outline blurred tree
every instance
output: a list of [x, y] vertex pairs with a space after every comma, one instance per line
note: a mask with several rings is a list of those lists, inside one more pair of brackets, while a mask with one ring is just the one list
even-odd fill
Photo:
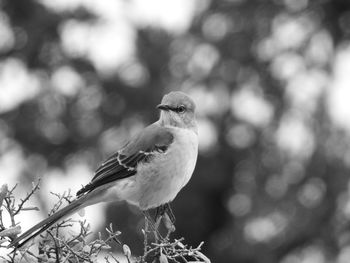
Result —
[[[242, 0], [198, 1], [190, 29], [182, 33], [170, 33], [163, 29], [134, 24], [135, 36], [135, 52], [119, 65], [111, 68], [96, 62], [96, 57], [103, 57], [107, 62], [110, 54], [94, 53], [89, 48], [97, 47], [103, 30], [96, 26], [108, 22], [87, 3], [55, 10], [46, 1], [27, 1], [1, 0], [0, 39], [0, 125], [1, 129], [0, 158], [15, 146], [21, 148], [28, 162], [34, 162], [32, 156], [39, 156], [40, 163], [47, 163], [49, 168], [56, 167], [66, 169], [75, 160], [81, 158], [93, 169], [100, 160], [122, 144], [123, 140], [157, 118], [153, 108], [165, 92], [174, 89], [186, 90], [197, 102], [201, 139], [201, 150], [196, 171], [190, 183], [174, 201], [174, 209], [177, 216], [177, 233], [186, 237], [190, 244], [205, 240], [206, 254], [215, 262], [312, 262], [346, 262], [350, 255], [348, 219], [350, 203], [347, 172], [349, 164], [348, 124], [337, 121], [331, 97], [339, 69], [339, 52], [345, 52], [349, 35], [350, 5], [347, 1], [320, 0], [248, 1]], [[111, 204], [106, 222], [113, 221], [124, 231], [133, 232], [125, 242], [129, 244], [136, 243], [141, 250], [139, 229], [133, 229], [140, 221], [127, 206], [117, 206], [118, 215], [112, 212], [117, 204]], [[23, 173], [22, 182], [29, 182], [38, 176], [38, 166], [33, 164]], [[133, 34], [127, 33], [116, 40], [128, 37], [132, 38]], [[134, 1], [125, 1], [125, 11]], [[97, 33], [90, 40], [88, 32]], [[79, 42], [79, 37], [86, 40], [87, 44]], [[9, 85], [17, 91], [4, 88]], [[9, 93], [15, 95], [6, 100]]]

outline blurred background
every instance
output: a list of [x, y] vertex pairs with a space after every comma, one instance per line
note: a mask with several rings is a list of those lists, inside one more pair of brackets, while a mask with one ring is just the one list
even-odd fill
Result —
[[[200, 140], [200, 153], [194, 176], [173, 203], [177, 229], [176, 237], [184, 236], [189, 244], [195, 246], [205, 240], [203, 251], [214, 262], [275, 263], [321, 263], [325, 262], [348, 263], [350, 259], [350, 192], [349, 177], [350, 155], [350, 2], [345, 0], [220, 0], [100, 0], [0, 0], [0, 184], [17, 185], [18, 197], [23, 197], [33, 182], [42, 177], [41, 190], [31, 202], [41, 208], [41, 212], [25, 212], [19, 219], [24, 230], [44, 216], [57, 199], [48, 193], [72, 189], [72, 194], [90, 180], [99, 163], [141, 129], [159, 117], [155, 108], [164, 94], [172, 90], [183, 90], [197, 102]], [[133, 250], [136, 255], [141, 253], [143, 219], [138, 210], [123, 204], [105, 204], [86, 209], [86, 218], [91, 224], [93, 231], [102, 231], [109, 222], [123, 232], [122, 238]]]

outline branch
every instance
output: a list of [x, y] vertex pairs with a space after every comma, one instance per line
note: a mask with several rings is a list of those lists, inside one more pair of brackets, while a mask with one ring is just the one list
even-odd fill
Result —
[[20, 211], [27, 210], [38, 210], [36, 211], [40, 210], [36, 207], [23, 209], [24, 204], [28, 201], [31, 197], [39, 188], [39, 185], [41, 180], [40, 177], [38, 181], [35, 185], [33, 182], [32, 187], [32, 188], [31, 192], [27, 193], [26, 197], [23, 199], [21, 199], [21, 201], [19, 205], [18, 206], [17, 210], [14, 211], [13, 214], [15, 217]]

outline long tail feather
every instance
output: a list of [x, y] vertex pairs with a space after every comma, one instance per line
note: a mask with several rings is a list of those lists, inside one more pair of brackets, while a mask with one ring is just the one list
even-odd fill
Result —
[[88, 194], [72, 201], [68, 206], [67, 206], [54, 213], [54, 214], [35, 225], [31, 228], [18, 237], [12, 241], [8, 247], [14, 247], [19, 248], [29, 241], [30, 240], [38, 235], [47, 229], [61, 219], [70, 215], [76, 212], [81, 209], [87, 205], [86, 201], [92, 197]]

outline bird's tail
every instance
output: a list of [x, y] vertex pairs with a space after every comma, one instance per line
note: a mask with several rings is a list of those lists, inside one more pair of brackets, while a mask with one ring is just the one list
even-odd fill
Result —
[[47, 229], [61, 219], [70, 215], [74, 213], [88, 205], [89, 199], [94, 196], [91, 196], [92, 192], [89, 193], [78, 198], [72, 201], [70, 204], [56, 212], [47, 218], [35, 225], [31, 228], [18, 237], [13, 240], [8, 247], [14, 247], [19, 248], [29, 241], [31, 239], [35, 237]]

